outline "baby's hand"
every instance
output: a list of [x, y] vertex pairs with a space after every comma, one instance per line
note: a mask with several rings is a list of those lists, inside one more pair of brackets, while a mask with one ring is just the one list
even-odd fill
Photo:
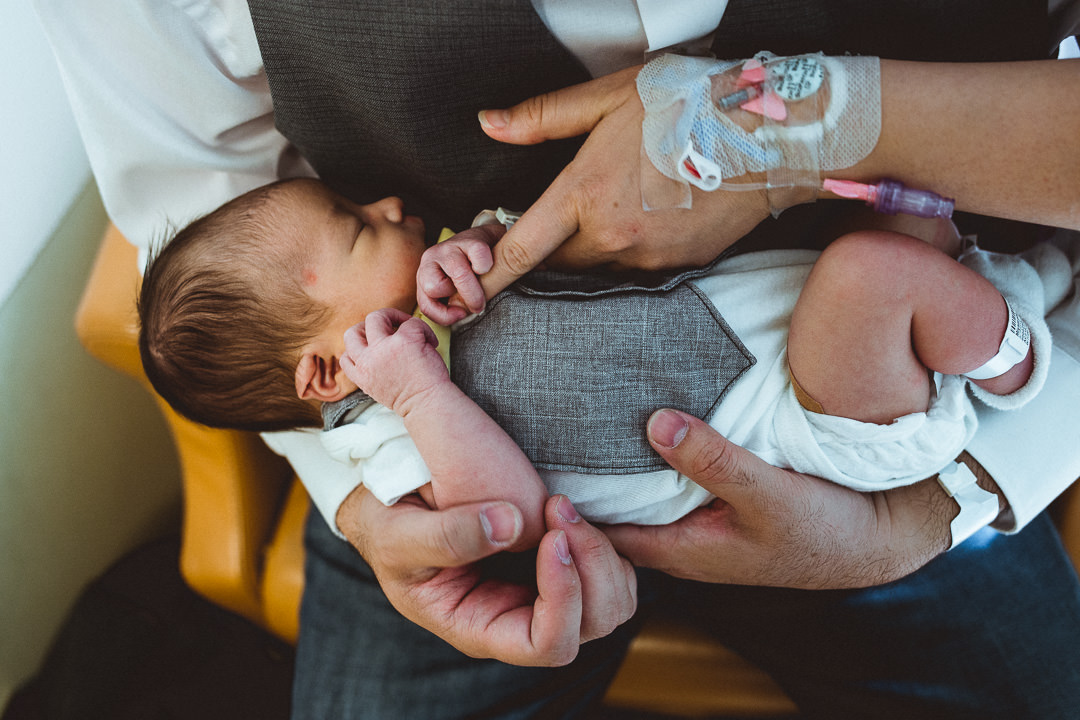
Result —
[[417, 300], [422, 312], [437, 323], [448, 326], [470, 314], [483, 311], [486, 299], [478, 277], [491, 269], [493, 263], [491, 247], [506, 231], [500, 223], [470, 228], [425, 251], [417, 273]]
[[450, 381], [446, 366], [436, 350], [438, 340], [429, 326], [423, 321], [396, 309], [387, 308], [367, 314], [364, 321], [350, 328], [344, 333], [345, 352], [341, 359], [341, 365], [347, 377], [375, 400], [403, 416], [408, 413], [411, 401], [421, 396], [429, 389]]

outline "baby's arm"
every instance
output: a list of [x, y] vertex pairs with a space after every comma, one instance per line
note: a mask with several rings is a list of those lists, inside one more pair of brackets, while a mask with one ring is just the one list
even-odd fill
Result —
[[437, 352], [435, 335], [423, 321], [391, 308], [369, 314], [364, 321], [347, 331], [342, 366], [348, 376], [375, 400], [401, 416], [409, 433], [431, 473], [434, 502], [437, 507], [497, 499], [509, 501], [521, 509], [525, 530], [514, 550], [535, 546], [544, 532], [543, 506], [548, 494], [533, 465], [513, 440], [478, 406], [451, 382], [445, 365]]

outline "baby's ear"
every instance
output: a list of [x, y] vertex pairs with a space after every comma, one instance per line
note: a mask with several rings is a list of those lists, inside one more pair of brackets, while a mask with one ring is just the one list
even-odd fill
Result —
[[324, 402], [332, 402], [340, 400], [356, 389], [345, 377], [336, 356], [324, 357], [313, 351], [309, 351], [304, 353], [297, 365], [295, 373], [295, 384], [297, 395], [300, 399]]

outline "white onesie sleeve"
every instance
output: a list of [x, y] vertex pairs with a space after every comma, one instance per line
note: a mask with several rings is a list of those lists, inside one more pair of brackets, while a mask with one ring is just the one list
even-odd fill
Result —
[[288, 458], [322, 516], [333, 532], [344, 539], [336, 524], [337, 510], [352, 491], [362, 484], [380, 501], [388, 506], [431, 481], [430, 472], [405, 428], [402, 419], [390, 410], [376, 403], [365, 409], [350, 423], [326, 432], [311, 430], [268, 432], [262, 434], [264, 441], [275, 452]]

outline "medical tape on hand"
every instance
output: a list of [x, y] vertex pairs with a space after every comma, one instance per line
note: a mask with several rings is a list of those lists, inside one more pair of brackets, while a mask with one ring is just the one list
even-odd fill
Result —
[[[643, 125], [643, 148], [652, 165], [669, 179], [692, 184], [704, 190], [729, 189], [745, 190], [797, 186], [819, 188], [822, 172], [850, 167], [870, 153], [880, 134], [880, 71], [877, 57], [829, 57], [819, 54], [781, 58], [761, 52], [754, 59], [765, 67], [765, 80], [756, 89], [782, 97], [787, 116], [780, 120], [765, 114], [759, 118], [737, 110], [721, 111], [715, 101], [725, 87], [733, 92], [747, 61], [727, 61], [664, 55], [649, 62], [638, 75], [637, 88], [645, 110]], [[821, 83], [804, 94], [785, 83], [796, 69], [814, 68]], [[731, 117], [737, 111], [741, 123], [753, 119], [760, 125], [749, 131]], [[766, 173], [765, 181], [746, 178], [750, 173]]]
[[978, 368], [970, 372], [964, 373], [965, 377], [974, 380], [981, 380], [994, 378], [1003, 375], [1023, 360], [1027, 356], [1030, 346], [1030, 331], [1026, 322], [1014, 312], [1011, 306], [1006, 299], [1008, 314], [1007, 328], [996, 355]]

